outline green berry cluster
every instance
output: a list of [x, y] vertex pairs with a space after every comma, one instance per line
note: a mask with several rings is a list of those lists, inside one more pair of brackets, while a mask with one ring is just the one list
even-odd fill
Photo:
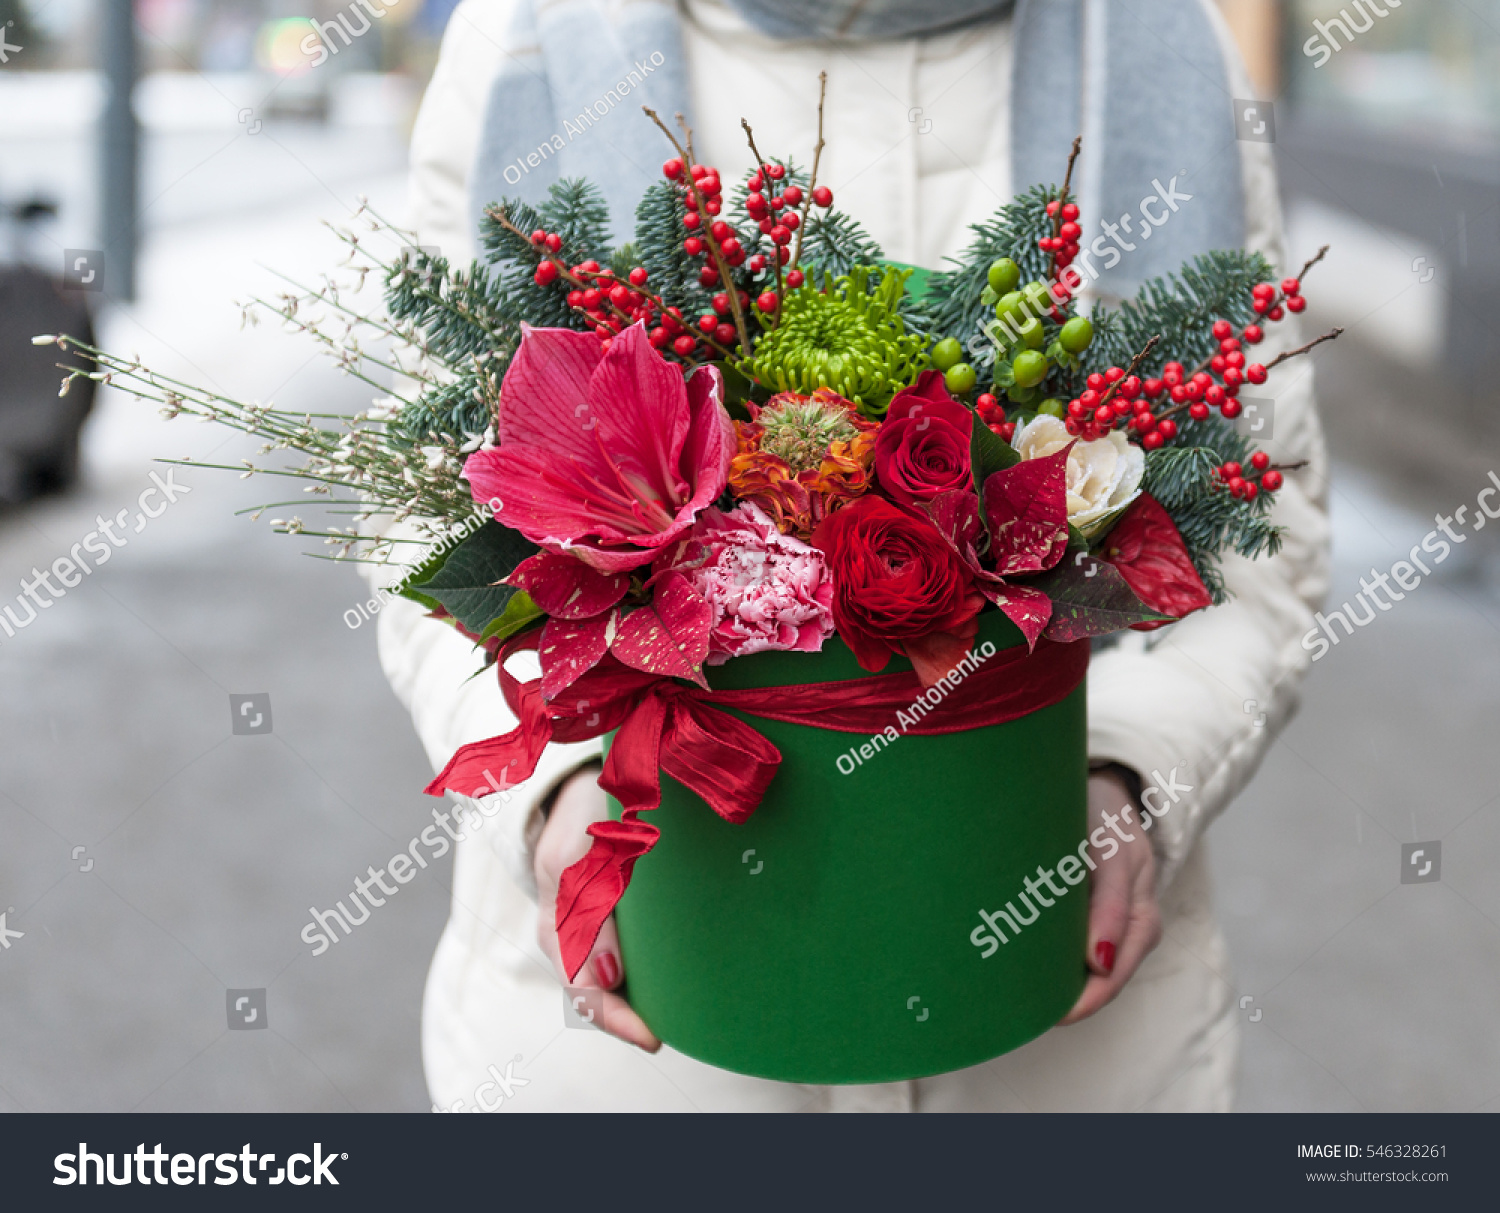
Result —
[[[1062, 407], [1059, 401], [1044, 398], [1047, 382], [1056, 368], [1077, 371], [1080, 357], [1093, 341], [1093, 325], [1087, 317], [1062, 315], [1070, 297], [1062, 287], [1051, 288], [1042, 281], [1021, 282], [1021, 270], [1017, 262], [1005, 256], [990, 264], [982, 303], [994, 307], [994, 318], [984, 329], [997, 348], [993, 389], [1004, 392], [1011, 401], [1038, 411], [1061, 415]], [[956, 395], [971, 391], [977, 385], [978, 373], [963, 357], [962, 345], [951, 336], [937, 343], [932, 352], [933, 364], [944, 371], [948, 389]]]

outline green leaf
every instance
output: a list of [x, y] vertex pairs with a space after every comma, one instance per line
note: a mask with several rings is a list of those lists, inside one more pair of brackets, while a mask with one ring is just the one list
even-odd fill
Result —
[[412, 579], [406, 587], [436, 601], [469, 630], [477, 633], [502, 614], [517, 591], [512, 587], [500, 584], [521, 562], [540, 549], [516, 532], [492, 520], [485, 523], [450, 551], [436, 571], [420, 580]]
[[[416, 584], [426, 582], [439, 571], [452, 553], [462, 543], [460, 539], [454, 542], [437, 543], [424, 560], [408, 572], [395, 588], [394, 592], [431, 610], [435, 610], [441, 605], [436, 598], [419, 592], [413, 588]], [[480, 515], [476, 514], [459, 528], [464, 532], [462, 537], [466, 539], [471, 528], [483, 527]]]
[[722, 375], [724, 383], [724, 403], [732, 418], [748, 421], [750, 417], [749, 411], [745, 406], [755, 386], [754, 381], [727, 361], [716, 363]]
[[518, 591], [512, 595], [503, 612], [489, 623], [480, 634], [481, 643], [492, 639], [506, 640], [542, 618], [544, 614], [526, 592]]
[[971, 435], [971, 464], [973, 477], [976, 488], [982, 489], [984, 482], [991, 474], [1020, 462], [1020, 456], [1013, 447], [988, 428], [975, 413], [972, 418]]
[[411, 589], [407, 583], [403, 581], [394, 592], [400, 596], [417, 603], [430, 611], [439, 609], [440, 604], [436, 599]]
[[1172, 618], [1152, 610], [1138, 598], [1115, 567], [1079, 550], [1066, 557], [1053, 569], [1027, 584], [1047, 594], [1053, 600], [1053, 613], [1044, 635], [1051, 639], [1066, 642], [1118, 631], [1140, 622], [1165, 621]]

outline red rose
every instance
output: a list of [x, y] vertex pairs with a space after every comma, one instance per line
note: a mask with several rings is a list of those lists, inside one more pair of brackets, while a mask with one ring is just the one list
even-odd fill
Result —
[[974, 587], [972, 575], [930, 521], [915, 516], [881, 498], [867, 495], [822, 520], [811, 541], [827, 555], [834, 591], [832, 608], [835, 625], [863, 668], [874, 673], [884, 669], [892, 653], [905, 653], [925, 687], [947, 674], [969, 650], [984, 599]]
[[896, 395], [879, 430], [875, 454], [878, 482], [888, 495], [902, 504], [911, 505], [926, 502], [945, 492], [973, 489], [970, 446], [973, 419], [970, 411], [947, 394], [940, 371], [924, 371], [916, 385]]

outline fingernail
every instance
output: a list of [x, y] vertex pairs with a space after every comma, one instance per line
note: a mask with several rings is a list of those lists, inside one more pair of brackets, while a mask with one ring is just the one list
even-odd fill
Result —
[[[611, 953], [605, 952], [598, 955], [594, 961], [594, 969], [603, 989], [612, 989], [620, 979], [620, 971], [619, 964]], [[1113, 949], [1111, 944], [1111, 964]]]
[[1096, 944], [1095, 953], [1096, 963], [1105, 975], [1111, 974], [1115, 963], [1116, 948], [1113, 942], [1106, 940]]

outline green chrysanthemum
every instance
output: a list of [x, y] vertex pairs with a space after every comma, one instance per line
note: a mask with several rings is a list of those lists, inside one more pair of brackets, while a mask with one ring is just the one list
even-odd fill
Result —
[[871, 267], [860, 266], [835, 281], [826, 293], [807, 285], [786, 294], [778, 326], [760, 338], [751, 357], [739, 367], [769, 389], [809, 395], [819, 388], [828, 388], [856, 404], [864, 414], [881, 417], [894, 394], [910, 383], [930, 364], [925, 337], [908, 334], [897, 312], [910, 271], [888, 268], [873, 292], [868, 289]]

